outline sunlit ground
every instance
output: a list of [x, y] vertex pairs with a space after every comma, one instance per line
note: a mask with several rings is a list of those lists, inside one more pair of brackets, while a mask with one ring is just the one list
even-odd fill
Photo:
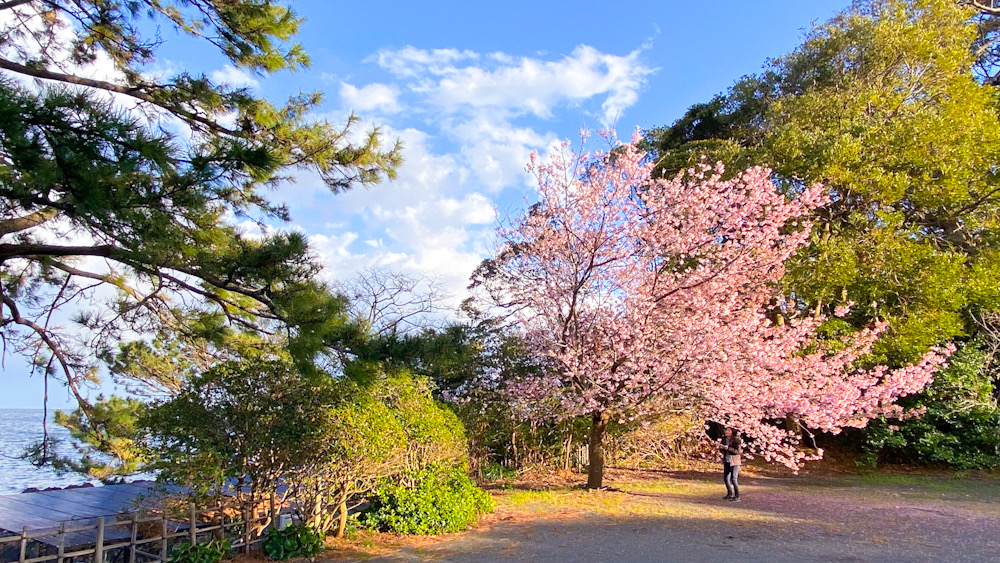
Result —
[[715, 472], [652, 472], [610, 471], [606, 483], [610, 490], [589, 492], [579, 488], [585, 477], [572, 473], [555, 474], [520, 482], [497, 484], [492, 490], [497, 501], [497, 513], [484, 517], [478, 528], [465, 533], [426, 538], [404, 538], [356, 532], [351, 540], [333, 541], [325, 557], [332, 560], [412, 561], [425, 560], [485, 563], [505, 561], [712, 561], [725, 559], [743, 561], [992, 561], [1000, 551], [1000, 474], [911, 473], [791, 474], [750, 469], [742, 479], [742, 503], [723, 501], [724, 488]]

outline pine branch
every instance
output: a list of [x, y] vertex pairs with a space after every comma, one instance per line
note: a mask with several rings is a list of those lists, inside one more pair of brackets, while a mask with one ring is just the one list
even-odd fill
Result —
[[13, 233], [22, 231], [42, 224], [50, 220], [58, 215], [59, 211], [53, 207], [47, 207], [33, 213], [20, 217], [0, 220], [0, 237]]
[[154, 105], [177, 115], [194, 124], [199, 124], [216, 133], [232, 136], [239, 136], [236, 131], [223, 127], [215, 121], [175, 105], [157, 99], [138, 87], [128, 87], [110, 82], [77, 76], [24, 65], [5, 59], [0, 59], [0, 68], [13, 72], [42, 79], [89, 87], [125, 95]]

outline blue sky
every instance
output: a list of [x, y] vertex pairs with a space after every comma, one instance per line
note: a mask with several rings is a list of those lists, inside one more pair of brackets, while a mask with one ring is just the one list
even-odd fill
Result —
[[[405, 161], [397, 181], [333, 196], [309, 173], [274, 193], [273, 199], [289, 203], [293, 223], [274, 227], [302, 230], [325, 265], [328, 280], [341, 280], [374, 266], [434, 276], [460, 301], [469, 273], [490, 251], [495, 218], [521, 208], [533, 192], [523, 169], [529, 153], [564, 139], [578, 139], [581, 127], [594, 130], [611, 125], [625, 138], [635, 129], [669, 124], [688, 107], [728, 88], [739, 76], [759, 70], [766, 60], [794, 49], [813, 22], [825, 20], [848, 5], [845, 0], [744, 2], [730, 0], [710, 2], [668, 1], [621, 4], [511, 1], [490, 3], [428, 2], [333, 3], [328, 0], [295, 0], [291, 6], [305, 21], [298, 39], [312, 58], [311, 69], [267, 77], [252, 76], [233, 68], [207, 46], [164, 33], [165, 44], [154, 67], [169, 71], [186, 70], [252, 86], [258, 93], [278, 101], [301, 90], [326, 93], [320, 116], [338, 123], [353, 109], [367, 125], [378, 124], [389, 138], [403, 140]], [[0, 381], [0, 408], [41, 406], [41, 378], [27, 378], [24, 363], [8, 356]], [[61, 408], [70, 404], [63, 390], [50, 393], [51, 404]]]

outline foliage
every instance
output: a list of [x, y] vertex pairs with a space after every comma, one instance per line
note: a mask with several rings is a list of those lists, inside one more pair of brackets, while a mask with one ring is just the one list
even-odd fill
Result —
[[352, 362], [341, 377], [301, 370], [277, 350], [246, 355], [242, 360], [220, 363], [190, 378], [176, 396], [153, 405], [140, 421], [143, 444], [155, 458], [162, 480], [193, 487], [196, 493], [214, 495], [231, 488], [246, 502], [262, 502], [285, 483], [283, 498], [297, 508], [301, 522], [323, 534], [336, 525], [339, 537], [346, 524], [348, 498], [369, 491], [381, 479], [431, 464], [464, 465], [468, 462], [463, 428], [456, 415], [433, 399], [429, 383], [402, 370], [385, 370], [378, 364]]
[[882, 419], [874, 422], [864, 436], [864, 463], [872, 466], [885, 461], [914, 463], [919, 461], [947, 465], [959, 470], [988, 468], [1000, 465], [1000, 411], [997, 407], [995, 382], [987, 374], [986, 365], [990, 358], [982, 348], [982, 343], [974, 341], [965, 345], [954, 354], [947, 368], [937, 374], [934, 381], [925, 391], [910, 400], [915, 405], [926, 405], [926, 412], [917, 419], [901, 422]]
[[386, 480], [379, 485], [370, 499], [371, 505], [361, 517], [361, 526], [401, 534], [430, 534], [461, 531], [474, 524], [481, 513], [494, 511], [493, 498], [486, 492], [476, 487], [463, 467], [430, 465], [421, 470], [406, 474], [402, 483], [398, 480]]
[[283, 481], [294, 480], [297, 472], [321, 457], [328, 448], [328, 430], [333, 414], [330, 409], [335, 400], [333, 385], [328, 376], [303, 376], [285, 357], [260, 355], [218, 364], [189, 380], [176, 397], [153, 405], [141, 420], [146, 447], [155, 452], [160, 478], [169, 482], [189, 486], [200, 494], [217, 494], [237, 482], [244, 486], [234, 488], [234, 492], [248, 502], [260, 502], [278, 488]]
[[528, 410], [540, 408], [535, 404], [513, 400], [501, 390], [506, 382], [538, 373], [544, 368], [520, 335], [509, 327], [494, 322], [473, 309], [474, 303], [466, 302], [464, 306], [472, 321], [466, 325], [449, 325], [440, 330], [428, 331], [408, 338], [411, 343], [422, 343], [417, 353], [403, 357], [414, 371], [425, 374], [432, 379], [462, 423], [468, 435], [470, 460], [473, 470], [483, 475], [488, 465], [502, 464], [517, 471], [534, 465], [559, 465], [569, 469], [572, 445], [586, 440], [586, 426], [574, 420], [539, 420], [528, 415]]
[[323, 536], [316, 530], [306, 525], [296, 524], [287, 526], [282, 530], [272, 527], [268, 529], [262, 543], [262, 547], [266, 555], [272, 560], [285, 561], [294, 557], [306, 557], [311, 558], [321, 551], [323, 547]]
[[[126, 2], [97, 0], [54, 0], [2, 2], [0, 105], [0, 321], [7, 350], [25, 354], [46, 376], [58, 374], [90, 416], [82, 386], [95, 379], [97, 358], [114, 363], [119, 354], [143, 355], [135, 334], [170, 334], [169, 343], [199, 337], [218, 347], [232, 330], [275, 333], [283, 327], [308, 360], [327, 325], [327, 312], [344, 306], [313, 278], [320, 268], [301, 234], [276, 230], [262, 238], [249, 236], [237, 227], [232, 217], [275, 222], [288, 221], [287, 209], [264, 196], [298, 169], [315, 171], [334, 192], [392, 177], [400, 161], [398, 147], [383, 147], [379, 131], [357, 136], [355, 115], [340, 127], [310, 116], [322, 101], [319, 94], [299, 94], [276, 106], [246, 88], [214, 83], [209, 77], [184, 72], [160, 77], [147, 72], [161, 44], [161, 32], [174, 31], [177, 39], [201, 42], [225, 56], [236, 69], [263, 75], [307, 67], [309, 59], [293, 40], [301, 21], [288, 7], [269, 0], [139, 0]], [[51, 318], [53, 310], [76, 310], [72, 329]], [[145, 377], [151, 370], [125, 372]]]
[[139, 435], [138, 421], [147, 406], [144, 402], [134, 399], [99, 395], [89, 406], [90, 417], [85, 414], [81, 407], [69, 412], [55, 411], [55, 422], [68, 430], [75, 454], [65, 455], [61, 448], [63, 442], [44, 431], [41, 439], [27, 447], [21, 457], [28, 460], [37, 467], [48, 465], [58, 474], [74, 472], [91, 479], [98, 479], [105, 483], [112, 483], [122, 478], [147, 471], [149, 462], [149, 453], [136, 442]]
[[144, 472], [149, 464], [148, 452], [142, 450], [136, 439], [139, 431], [138, 424], [146, 409], [146, 404], [136, 399], [111, 396], [106, 398], [101, 394], [91, 405], [90, 416], [86, 416], [80, 408], [70, 412], [56, 411], [55, 422], [68, 429], [79, 457], [63, 457], [53, 460], [52, 466], [57, 472], [70, 471], [82, 474], [108, 482], [115, 479]]
[[533, 154], [531, 168], [538, 178], [540, 202], [498, 229], [499, 251], [476, 271], [474, 282], [489, 301], [517, 319], [535, 356], [547, 358], [552, 369], [505, 385], [510, 399], [527, 403], [532, 417], [585, 417], [591, 420], [589, 488], [601, 487], [603, 464], [602, 440], [609, 419], [629, 420], [670, 406], [738, 428], [767, 459], [774, 459], [793, 467], [814, 455], [798, 449], [798, 436], [773, 426], [771, 421], [793, 415], [809, 427], [829, 431], [861, 426], [877, 415], [898, 412], [897, 397], [921, 390], [945, 356], [931, 352], [914, 365], [891, 372], [882, 367], [860, 372], [849, 369], [856, 359], [867, 353], [884, 325], [876, 325], [829, 349], [815, 342], [815, 333], [825, 316], [803, 317], [792, 303], [782, 304], [789, 322], [771, 322], [785, 261], [808, 241], [809, 229], [800, 219], [825, 202], [822, 186], [806, 188], [791, 202], [775, 189], [765, 170], [752, 169], [726, 180], [706, 169], [669, 180], [651, 178], [652, 163], [633, 141], [607, 154], [573, 155], [565, 147], [540, 164]]
[[461, 424], [453, 413], [432, 398], [428, 382], [401, 370], [385, 371], [376, 365], [353, 365], [351, 371], [364, 370], [370, 373], [338, 381], [338, 401], [330, 408], [326, 436], [326, 445], [321, 455], [302, 471], [292, 491], [304, 522], [322, 532], [327, 532], [336, 525], [336, 536], [343, 536], [347, 521], [347, 500], [353, 496], [370, 491], [379, 481], [407, 470], [416, 470], [429, 464], [462, 465], [466, 463], [466, 442]]
[[478, 327], [462, 324], [450, 324], [440, 328], [425, 328], [417, 332], [401, 334], [387, 334], [370, 337], [360, 346], [356, 346], [353, 350], [362, 361], [380, 362], [407, 369], [431, 379], [440, 390], [453, 391], [464, 383], [473, 380], [484, 370], [489, 359], [485, 341]]
[[[896, 366], [912, 361], [933, 345], [970, 333], [962, 314], [973, 304], [990, 310], [998, 306], [994, 280], [998, 272], [995, 245], [1000, 186], [991, 170], [1000, 139], [993, 87], [977, 83], [970, 69], [974, 61], [970, 48], [976, 32], [969, 11], [947, 0], [868, 1], [816, 28], [795, 52], [772, 62], [763, 74], [744, 78], [725, 95], [693, 108], [672, 127], [650, 132], [666, 175], [677, 168], [666, 163], [681, 156], [722, 158], [731, 163], [755, 162], [772, 167], [776, 181], [791, 192], [810, 182], [822, 182], [831, 192], [832, 202], [815, 215], [819, 224], [812, 241], [790, 264], [785, 286], [809, 308], [827, 311], [851, 302], [857, 303], [848, 319], [857, 329], [875, 318], [890, 320], [890, 328], [875, 348], [880, 359]], [[710, 148], [712, 144], [730, 147], [720, 153]], [[707, 125], [722, 121], [724, 128]]]
[[228, 540], [214, 540], [206, 543], [181, 544], [173, 548], [170, 553], [169, 558], [169, 563], [220, 563], [228, 554], [231, 549], [231, 542]]
[[541, 425], [529, 420], [504, 397], [497, 396], [495, 387], [501, 381], [538, 370], [534, 359], [518, 335], [467, 308], [472, 321], [466, 324], [454, 323], [413, 332], [368, 335], [360, 344], [352, 344], [351, 349], [357, 356], [355, 363], [380, 363], [392, 370], [404, 369], [433, 381], [435, 396], [447, 401], [467, 431], [472, 466], [477, 470], [482, 463], [501, 461], [520, 467], [525, 463], [551, 459], [563, 441], [565, 424]]
[[[995, 281], [1000, 275], [1000, 253], [997, 246], [1000, 188], [994, 166], [1000, 145], [996, 86], [997, 13], [976, 16], [966, 3], [949, 0], [873, 0], [858, 3], [850, 10], [815, 28], [795, 52], [771, 61], [763, 73], [743, 78], [725, 94], [693, 107], [672, 126], [648, 133], [662, 172], [669, 175], [705, 156], [739, 166], [750, 161], [772, 167], [774, 180], [791, 195], [809, 183], [820, 182], [830, 190], [832, 202], [817, 213], [812, 243], [789, 262], [785, 291], [810, 310], [830, 312], [838, 306], [857, 303], [846, 320], [856, 330], [879, 318], [890, 323], [874, 350], [873, 360], [897, 367], [913, 361], [931, 347], [953, 339], [968, 340], [979, 332], [969, 311], [996, 311], [1000, 301]], [[970, 426], [907, 420], [898, 425], [930, 425], [964, 443]], [[926, 406], [932, 418], [936, 404], [918, 399], [912, 406]], [[970, 376], [969, 390], [975, 390], [977, 376]], [[931, 446], [920, 448], [934, 460]], [[913, 428], [916, 437], [930, 430]], [[994, 416], [983, 410], [981, 421]], [[976, 439], [962, 447], [975, 448]]]

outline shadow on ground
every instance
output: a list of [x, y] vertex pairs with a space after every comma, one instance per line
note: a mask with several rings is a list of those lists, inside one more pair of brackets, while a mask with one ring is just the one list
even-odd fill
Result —
[[364, 550], [343, 550], [334, 559], [386, 562], [431, 561], [486, 563], [519, 561], [578, 562], [768, 561], [773, 562], [978, 562], [1000, 560], [1000, 482], [996, 480], [944, 480], [931, 477], [886, 479], [861, 476], [787, 477], [756, 476], [744, 480], [742, 503], [730, 503], [720, 498], [724, 491], [711, 474], [668, 474], [617, 477], [612, 484], [621, 490], [589, 493], [567, 487], [548, 490], [511, 490], [498, 492], [499, 511], [475, 531], [439, 538], [405, 541], [378, 556]]

